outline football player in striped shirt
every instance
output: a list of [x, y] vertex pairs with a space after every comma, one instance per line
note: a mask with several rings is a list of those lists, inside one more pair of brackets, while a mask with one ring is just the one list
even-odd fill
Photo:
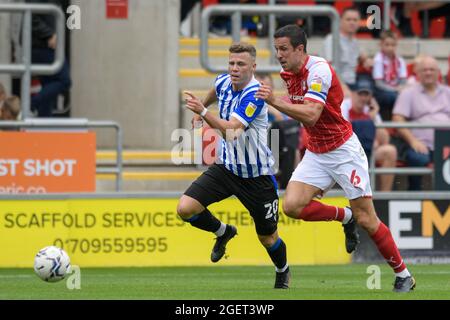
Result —
[[[217, 238], [211, 254], [211, 262], [217, 262], [224, 256], [227, 243], [238, 233], [235, 226], [225, 224], [219, 220], [207, 209], [209, 205], [235, 195], [248, 210], [254, 221], [258, 237], [276, 267], [275, 288], [285, 289], [289, 287], [290, 273], [287, 261], [286, 246], [277, 233], [278, 213], [278, 191], [272, 168], [274, 161], [271, 151], [267, 145], [268, 109], [263, 100], [255, 100], [255, 94], [261, 84], [254, 77], [256, 65], [256, 50], [252, 45], [244, 43], [232, 44], [229, 50], [228, 74], [219, 75], [216, 79], [214, 88], [210, 90], [203, 102], [191, 93], [187, 91], [186, 107], [207, 122], [211, 127], [220, 131], [221, 135], [217, 152], [218, 156], [216, 163], [210, 166], [185, 192], [179, 201], [177, 211], [181, 218], [197, 228], [217, 234]], [[219, 117], [208, 111], [207, 107], [217, 101], [219, 109]]]
[[[415, 280], [408, 271], [389, 229], [377, 216], [373, 203], [368, 171], [368, 161], [360, 142], [352, 130], [351, 124], [342, 117], [340, 106], [343, 99], [343, 91], [334, 70], [325, 59], [307, 54], [307, 40], [304, 31], [296, 25], [288, 25], [277, 30], [274, 36], [277, 58], [282, 66], [281, 77], [286, 83], [291, 103], [282, 100], [274, 96], [271, 88], [265, 85], [261, 86], [255, 97], [264, 100], [278, 110], [299, 121], [304, 125], [307, 134], [306, 151], [305, 155], [293, 174], [287, 188], [283, 203], [283, 211], [290, 217], [307, 221], [328, 221], [337, 220], [343, 223], [346, 239], [347, 251], [353, 251], [358, 241], [354, 220], [366, 230], [381, 254], [392, 268], [395, 274], [394, 292], [410, 292], [415, 286]], [[350, 202], [351, 209], [329, 206], [313, 200], [331, 188], [336, 182], [341, 186]]]

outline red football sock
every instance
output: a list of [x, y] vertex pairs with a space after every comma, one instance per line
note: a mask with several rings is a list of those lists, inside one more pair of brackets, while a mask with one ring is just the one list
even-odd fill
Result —
[[305, 221], [343, 221], [345, 216], [344, 208], [339, 208], [335, 206], [330, 206], [314, 200], [312, 200], [306, 207], [305, 206], [299, 215], [298, 214], [298, 219], [301, 219]]
[[396, 274], [404, 270], [406, 267], [400, 254], [396, 244], [389, 229], [385, 224], [381, 222], [378, 229], [371, 237], [378, 249], [381, 254], [387, 262], [393, 269]]

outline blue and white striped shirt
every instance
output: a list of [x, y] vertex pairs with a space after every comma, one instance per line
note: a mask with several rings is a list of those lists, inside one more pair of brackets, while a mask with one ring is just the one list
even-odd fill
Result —
[[274, 174], [273, 170], [274, 160], [271, 151], [267, 145], [268, 113], [268, 109], [263, 100], [257, 100], [254, 96], [261, 84], [254, 77], [244, 89], [240, 91], [233, 91], [232, 86], [231, 79], [229, 74], [222, 74], [217, 77], [215, 83], [216, 94], [218, 99], [218, 103], [220, 118], [229, 121], [230, 117], [234, 117], [244, 124], [246, 128], [239, 138], [232, 141], [227, 141], [222, 138], [219, 141], [217, 162], [224, 165], [230, 171], [239, 177], [248, 178]]

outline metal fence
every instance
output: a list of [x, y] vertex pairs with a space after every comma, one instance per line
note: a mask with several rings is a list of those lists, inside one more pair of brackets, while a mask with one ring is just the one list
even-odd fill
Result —
[[[113, 173], [116, 177], [116, 191], [122, 191], [122, 182], [123, 162], [122, 158], [123, 144], [123, 135], [121, 127], [117, 122], [109, 121], [90, 121], [86, 119], [30, 119], [31, 98], [31, 79], [32, 75], [49, 75], [56, 74], [63, 66], [65, 58], [65, 16], [62, 10], [55, 5], [45, 4], [0, 4], [0, 13], [16, 13], [23, 14], [22, 27], [22, 62], [14, 64], [0, 64], [0, 73], [6, 73], [21, 76], [21, 91], [22, 117], [26, 121], [0, 121], [0, 128], [28, 128], [51, 129], [62, 129], [60, 130], [91, 128], [114, 128], [116, 131], [117, 154], [116, 165], [112, 168], [97, 168], [96, 173]], [[49, 65], [38, 65], [32, 64], [31, 56], [32, 44], [32, 14], [47, 14], [55, 16], [55, 23], [57, 42], [55, 53], [55, 59], [53, 63]]]
[[[183, 192], [128, 192], [114, 193], [110, 192], [106, 193], [69, 193], [47, 194], [0, 194], [0, 201], [5, 200], [54, 200], [77, 199], [179, 199], [183, 194]], [[450, 193], [442, 191], [410, 191], [406, 192], [398, 191], [393, 192], [373, 192], [373, 199], [384, 200], [396, 199], [399, 200], [450, 200]], [[345, 197], [343, 190], [331, 190], [325, 194], [325, 198], [341, 197]], [[280, 198], [284, 197], [284, 191], [280, 191]]]
[[[370, 165], [369, 174], [370, 172], [371, 183], [372, 189], [375, 190], [376, 176], [378, 174], [385, 174], [408, 175], [422, 175], [426, 174], [434, 176], [434, 168], [429, 168], [425, 167], [421, 168], [414, 167], [392, 168], [376, 168], [375, 152], [371, 152], [371, 158], [369, 159]], [[414, 129], [450, 129], [450, 123], [424, 123], [410, 122], [406, 123], [392, 122], [384, 122], [379, 124], [376, 124], [376, 128], [392, 128], [397, 129], [401, 128]]]
[[[290, 6], [278, 5], [217, 5], [207, 7], [202, 13], [201, 19], [200, 40], [200, 60], [202, 67], [211, 72], [216, 73], [227, 72], [228, 66], [212, 66], [209, 60], [208, 49], [208, 38], [210, 18], [215, 15], [230, 15], [232, 22], [232, 39], [236, 42], [240, 41], [241, 36], [240, 33], [241, 24], [243, 15], [249, 15], [253, 14], [262, 15], [268, 15], [272, 17], [272, 22], [274, 14], [282, 14], [287, 16], [310, 15], [318, 15], [330, 17], [332, 25], [333, 45], [333, 61], [339, 61], [339, 20], [340, 20], [338, 12], [332, 6], [308, 6], [294, 5]], [[269, 66], [258, 66], [258, 71], [263, 72], [280, 72], [280, 67], [278, 64]], [[269, 29], [270, 47], [273, 57], [273, 37], [275, 25], [271, 25]]]
[[[332, 5], [333, 0], [327, 0], [317, 1], [317, 5], [312, 6], [308, 5], [277, 5], [275, 0], [268, 0], [268, 5], [214, 5], [206, 7], [202, 12], [201, 17], [199, 35], [200, 33], [200, 60], [202, 67], [209, 71], [214, 73], [225, 72], [227, 69], [223, 66], [215, 67], [210, 65], [208, 54], [208, 43], [209, 21], [212, 16], [217, 15], [227, 15], [231, 16], [231, 34], [233, 41], [237, 42], [241, 39], [240, 32], [243, 15], [255, 15], [268, 16], [268, 31], [269, 49], [272, 53], [270, 59], [271, 63], [275, 62], [275, 55], [273, 43], [273, 37], [276, 27], [275, 15], [294, 16], [328, 16], [331, 20], [333, 43], [333, 61], [339, 61], [339, 24], [340, 18], [338, 13]], [[419, 0], [384, 0], [382, 17], [383, 21], [383, 29], [390, 30], [391, 18], [390, 14], [393, 2], [424, 2]], [[259, 66], [258, 70], [264, 72], [278, 72], [280, 69], [279, 65], [272, 65], [270, 66]], [[428, 35], [428, 11], [424, 9], [424, 14], [423, 33], [425, 37]], [[367, 0], [355, 0], [354, 2], [368, 2], [373, 3], [373, 1]], [[436, 2], [450, 3], [450, 0], [439, 0]]]
[[[0, 64], [0, 73], [17, 74], [21, 76], [21, 91], [22, 117], [26, 119], [30, 117], [30, 105], [31, 79], [32, 75], [51, 75], [57, 73], [63, 66], [65, 57], [64, 53], [65, 43], [65, 16], [62, 10], [55, 5], [37, 4], [0, 4], [0, 13], [23, 13], [22, 32], [22, 63], [18, 64]], [[32, 40], [32, 13], [37, 14], [50, 14], [55, 17], [56, 25], [57, 45], [55, 51], [55, 61], [50, 65], [33, 65], [31, 60]]]

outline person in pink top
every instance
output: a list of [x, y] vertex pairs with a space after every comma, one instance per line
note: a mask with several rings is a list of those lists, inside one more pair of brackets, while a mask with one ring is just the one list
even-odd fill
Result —
[[[393, 121], [402, 122], [437, 122], [450, 123], [450, 88], [439, 83], [439, 75], [440, 73], [437, 61], [432, 57], [426, 56], [419, 59], [416, 70], [417, 72], [418, 83], [409, 86], [400, 93], [393, 110]], [[398, 134], [402, 140], [396, 142], [399, 155], [399, 159], [405, 161], [408, 166], [419, 167], [425, 166], [431, 162], [434, 148], [434, 129], [398, 129]], [[421, 176], [409, 176], [409, 190], [421, 190]]]
[[372, 76], [375, 81], [375, 97], [380, 106], [380, 114], [383, 120], [390, 121], [392, 116], [392, 109], [399, 92], [403, 88], [406, 83], [407, 77], [407, 68], [404, 59], [396, 53], [397, 47], [397, 36], [391, 31], [383, 31], [380, 36], [380, 51], [375, 55], [372, 72]]
[[[414, 289], [416, 283], [407, 268], [389, 229], [377, 216], [374, 208], [368, 170], [368, 161], [365, 153], [349, 122], [343, 118], [340, 107], [343, 100], [343, 90], [334, 70], [325, 59], [307, 54], [307, 38], [303, 30], [295, 25], [288, 25], [275, 31], [274, 40], [277, 58], [282, 67], [281, 77], [285, 81], [290, 98], [290, 103], [274, 96], [272, 89], [266, 85], [260, 86], [255, 97], [264, 100], [275, 108], [302, 123], [308, 136], [305, 155], [293, 174], [286, 190], [282, 207], [285, 214], [292, 218], [307, 221], [342, 221], [346, 238], [347, 252], [353, 251], [359, 241], [355, 226], [355, 221], [368, 233], [379, 251], [393, 270], [396, 276], [393, 291], [398, 292], [408, 292]], [[351, 209], [326, 205], [312, 199], [319, 197], [337, 182], [341, 186], [350, 202]]]

